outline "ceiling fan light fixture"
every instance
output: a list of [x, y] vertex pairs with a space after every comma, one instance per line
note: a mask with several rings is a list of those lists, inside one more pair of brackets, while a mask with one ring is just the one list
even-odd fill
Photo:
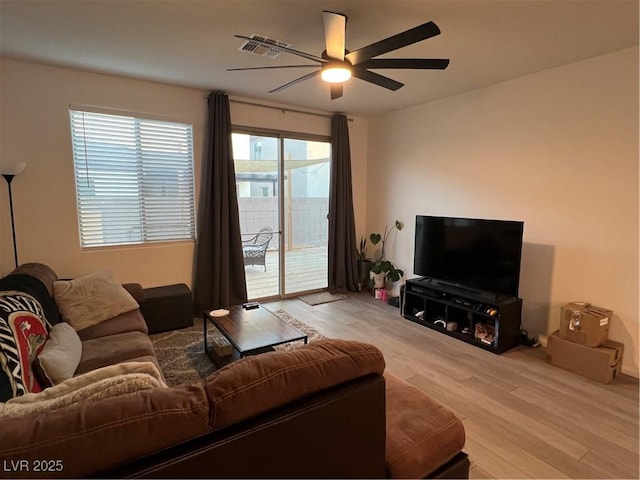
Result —
[[352, 75], [350, 68], [343, 64], [337, 64], [333, 65], [330, 65], [322, 69], [321, 78], [325, 81], [329, 83], [341, 83], [346, 81], [350, 79]]
[[249, 42], [262, 49], [273, 49], [303, 58], [316, 64], [268, 66], [226, 69], [229, 71], [308, 67], [316, 67], [314, 71], [269, 91], [269, 93], [276, 93], [304, 81], [320, 75], [323, 81], [329, 83], [331, 100], [341, 98], [344, 92], [343, 83], [353, 77], [395, 92], [405, 84], [373, 71], [379, 69], [444, 70], [449, 64], [449, 59], [417, 58], [376, 58], [382, 55], [423, 41], [440, 34], [440, 30], [434, 22], [430, 21], [378, 41], [354, 51], [349, 51], [345, 44], [346, 22], [347, 18], [344, 14], [323, 10], [323, 18], [325, 38], [325, 50], [318, 56], [303, 52], [280, 44], [274, 45], [275, 41], [265, 37], [255, 38], [255, 34], [250, 37], [239, 35], [234, 36]]

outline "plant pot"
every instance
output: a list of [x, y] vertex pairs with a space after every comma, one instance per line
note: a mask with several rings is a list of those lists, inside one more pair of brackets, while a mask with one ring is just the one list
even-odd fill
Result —
[[378, 273], [370, 272], [370, 277], [373, 279], [374, 283], [374, 288], [384, 288], [385, 284], [386, 275], [385, 272]]
[[388, 291], [389, 295], [393, 297], [399, 297], [402, 284], [402, 281], [397, 281], [395, 282], [391, 282], [391, 287]]
[[358, 277], [361, 289], [366, 285], [369, 278], [369, 273], [371, 269], [372, 262], [369, 260], [358, 260]]

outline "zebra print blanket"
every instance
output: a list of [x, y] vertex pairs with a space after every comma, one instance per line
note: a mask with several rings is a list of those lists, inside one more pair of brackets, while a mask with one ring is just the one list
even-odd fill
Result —
[[31, 364], [44, 345], [52, 325], [60, 321], [57, 309], [45, 286], [37, 279], [28, 275], [17, 274], [0, 278], [0, 401], [4, 402], [14, 397], [41, 390], [39, 383], [32, 370]]

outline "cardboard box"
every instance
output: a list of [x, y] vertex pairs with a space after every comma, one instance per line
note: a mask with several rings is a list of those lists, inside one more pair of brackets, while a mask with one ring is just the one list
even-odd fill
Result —
[[559, 333], [561, 338], [592, 347], [596, 347], [602, 345], [608, 338], [609, 327], [611, 318], [613, 312], [610, 310], [594, 306], [588, 303], [574, 302], [565, 305], [561, 307], [561, 315]]
[[546, 351], [546, 359], [548, 363], [565, 369], [603, 383], [609, 383], [620, 373], [624, 348], [624, 344], [609, 340], [599, 347], [590, 347], [561, 338], [558, 331], [548, 335], [548, 341]]

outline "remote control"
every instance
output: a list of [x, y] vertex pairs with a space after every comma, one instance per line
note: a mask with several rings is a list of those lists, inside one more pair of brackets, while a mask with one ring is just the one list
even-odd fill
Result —
[[259, 305], [261, 305], [257, 302], [248, 302], [243, 304], [243, 308], [246, 310], [254, 309], [259, 308]]

